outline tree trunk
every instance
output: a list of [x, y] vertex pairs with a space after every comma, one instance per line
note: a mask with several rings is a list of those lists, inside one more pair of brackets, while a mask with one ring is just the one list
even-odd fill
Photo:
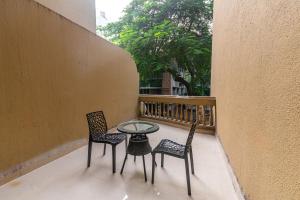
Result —
[[170, 73], [174, 78], [174, 80], [183, 84], [187, 89], [188, 96], [195, 96], [195, 95], [192, 85], [182, 77], [180, 75], [176, 70], [169, 68], [168, 67], [166, 71]]

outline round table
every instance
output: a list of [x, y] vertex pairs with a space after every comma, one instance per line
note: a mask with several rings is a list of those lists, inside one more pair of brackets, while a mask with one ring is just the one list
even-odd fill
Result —
[[129, 142], [121, 171], [122, 175], [123, 171], [127, 158], [128, 154], [136, 156], [142, 156], [143, 158], [144, 173], [145, 177], [145, 181], [147, 181], [147, 178], [145, 166], [145, 162], [144, 155], [151, 153], [152, 149], [149, 143], [148, 139], [147, 134], [153, 133], [159, 130], [159, 126], [157, 124], [145, 121], [129, 121], [118, 125], [117, 130], [123, 133], [130, 134], [131, 136], [129, 140]]

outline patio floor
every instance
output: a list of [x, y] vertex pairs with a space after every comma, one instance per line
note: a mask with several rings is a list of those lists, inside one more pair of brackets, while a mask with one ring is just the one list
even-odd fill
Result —
[[[97, 200], [101, 199], [110, 200], [151, 200], [155, 199], [178, 200], [188, 199], [203, 200], [238, 200], [219, 145], [215, 136], [196, 134], [193, 141], [193, 146], [195, 169], [195, 175], [191, 176], [192, 198], [187, 195], [186, 181], [184, 164], [184, 160], [166, 156], [164, 169], [160, 167], [160, 155], [157, 156], [158, 166], [155, 175], [155, 183], [151, 186], [151, 155], [146, 155], [146, 163], [148, 179], [147, 183], [144, 182], [142, 158], [138, 156], [135, 164], [133, 160], [133, 156], [129, 156], [122, 176], [119, 172], [124, 158], [124, 143], [117, 146], [117, 173], [112, 174], [112, 160], [110, 144], [107, 147], [106, 156], [102, 157], [103, 144], [95, 144], [93, 148], [92, 163], [89, 169], [86, 168], [87, 153], [87, 146], [83, 147], [40, 168], [39, 168], [0, 187], [0, 199], [11, 200], [27, 199], [34, 200], [66, 200], [70, 199], [75, 200]], [[165, 125], [160, 124], [160, 131], [149, 135], [150, 142], [153, 148], [163, 138], [169, 138], [184, 144], [189, 131]]]

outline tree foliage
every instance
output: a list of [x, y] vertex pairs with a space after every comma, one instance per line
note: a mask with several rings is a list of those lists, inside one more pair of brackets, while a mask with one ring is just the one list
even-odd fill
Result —
[[[127, 50], [131, 53], [137, 65], [142, 80], [150, 77], [153, 73], [162, 72], [168, 72], [172, 74], [175, 80], [185, 85], [189, 95], [205, 95], [209, 91], [211, 56], [211, 33], [210, 29], [212, 18], [212, 0], [133, 0], [129, 6], [124, 11], [124, 16], [118, 21], [99, 28], [103, 35], [114, 43]], [[184, 68], [185, 75], [179, 72]]]

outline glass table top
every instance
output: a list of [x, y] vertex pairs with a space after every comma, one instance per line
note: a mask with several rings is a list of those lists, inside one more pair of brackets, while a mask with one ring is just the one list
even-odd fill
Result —
[[123, 123], [117, 126], [118, 131], [125, 133], [132, 134], [147, 134], [155, 132], [159, 130], [159, 126], [157, 124], [145, 121], [130, 121]]

